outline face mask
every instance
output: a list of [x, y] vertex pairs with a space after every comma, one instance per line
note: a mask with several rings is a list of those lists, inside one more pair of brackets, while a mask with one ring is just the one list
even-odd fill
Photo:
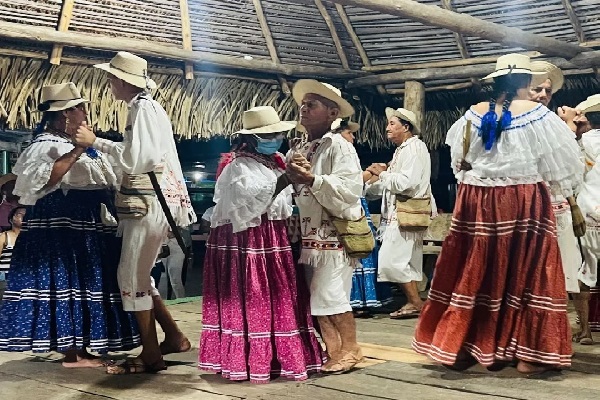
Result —
[[283, 138], [266, 139], [258, 138], [256, 150], [261, 154], [270, 155], [276, 153], [281, 146], [283, 142]]

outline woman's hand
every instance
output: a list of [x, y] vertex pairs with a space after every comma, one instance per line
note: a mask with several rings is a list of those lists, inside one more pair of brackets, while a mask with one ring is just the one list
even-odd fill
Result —
[[376, 176], [379, 176], [381, 172], [383, 172], [387, 170], [387, 165], [383, 163], [373, 163], [372, 165], [368, 167], [366, 171], [367, 171]]

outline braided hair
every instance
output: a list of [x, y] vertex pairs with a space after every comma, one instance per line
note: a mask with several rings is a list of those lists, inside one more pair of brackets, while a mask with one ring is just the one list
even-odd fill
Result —
[[[489, 102], [489, 111], [483, 116], [481, 128], [480, 132], [485, 150], [489, 151], [501, 136], [502, 132], [510, 126], [512, 119], [512, 114], [509, 108], [519, 89], [526, 87], [530, 84], [531, 79], [531, 75], [525, 74], [511, 73], [494, 78], [493, 94]], [[495, 111], [497, 101], [496, 99], [505, 94], [505, 99], [502, 105], [502, 114], [498, 124], [498, 117]]]
[[38, 110], [43, 112], [42, 118], [34, 131], [34, 137], [44, 132], [48, 124], [49, 123], [55, 120], [59, 113], [58, 111], [48, 111], [50, 106], [50, 102], [45, 102], [38, 105]]

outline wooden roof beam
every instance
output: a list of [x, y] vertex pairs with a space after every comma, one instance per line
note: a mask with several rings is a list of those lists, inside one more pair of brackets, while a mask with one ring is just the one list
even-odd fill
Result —
[[[470, 58], [470, 55], [466, 41], [462, 34], [453, 31], [453, 34], [457, 43], [457, 46], [462, 57], [464, 59]], [[456, 12], [452, 4], [452, 0], [441, 0], [443, 8], [451, 11]]]
[[[264, 13], [261, 0], [253, 0], [254, 6], [261, 29], [267, 45], [268, 51], [272, 60], [276, 64], [281, 64], [276, 48], [272, 34]], [[281, 86], [282, 92], [287, 95], [291, 94], [291, 90], [289, 85], [285, 78], [281, 76], [277, 76]]]
[[[360, 7], [391, 15], [404, 17], [427, 25], [441, 27], [468, 36], [475, 36], [511, 47], [520, 47], [527, 50], [539, 51], [549, 55], [560, 56], [570, 58], [589, 49], [540, 35], [527, 32], [520, 29], [506, 26], [482, 20], [468, 15], [446, 10], [438, 6], [423, 4], [413, 0], [335, 0], [338, 4]], [[290, 0], [296, 2], [300, 2], [303, 0]]]
[[[339, 4], [335, 4], [336, 10], [341, 20], [353, 43], [360, 57], [364, 67], [372, 67], [370, 60], [364, 48], [360, 39], [356, 33], [346, 12], [343, 6]], [[378, 85], [377, 88], [378, 92], [382, 95], [386, 95], [387, 91], [383, 85]]]
[[[67, 31], [71, 21], [74, 4], [74, 0], [63, 0], [59, 21], [57, 26], [57, 30], [63, 32]], [[49, 62], [54, 65], [59, 65], [62, 56], [63, 46], [55, 44], [50, 55]]]
[[[182, 31], [182, 46], [184, 50], [192, 51], [191, 28], [188, 3], [188, 0], [180, 0], [180, 11]], [[185, 79], [190, 80], [194, 78], [194, 72], [193, 63], [189, 62], [185, 62]]]
[[585, 34], [583, 30], [579, 20], [574, 10], [570, 0], [561, 0], [564, 8], [576, 34], [578, 40], [580, 44], [586, 42]]
[[334, 23], [333, 22], [327, 10], [323, 4], [321, 0], [314, 0], [315, 5], [321, 14], [329, 30], [337, 52], [341, 62], [343, 69], [349, 69], [349, 64]]
[[349, 70], [338, 68], [304, 65], [275, 64], [271, 61], [260, 60], [256, 59], [250, 60], [217, 54], [186, 50], [173, 46], [161, 44], [151, 41], [120, 37], [110, 37], [98, 35], [93, 35], [70, 31], [62, 32], [50, 28], [38, 26], [32, 26], [0, 21], [0, 38], [5, 38], [36, 43], [45, 43], [112, 51], [122, 50], [131, 52], [139, 55], [220, 66], [230, 68], [299, 77], [317, 77], [343, 79], [366, 75], [364, 71]]

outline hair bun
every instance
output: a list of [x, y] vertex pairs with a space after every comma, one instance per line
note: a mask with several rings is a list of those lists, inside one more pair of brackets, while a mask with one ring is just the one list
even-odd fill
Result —
[[40, 103], [38, 106], [38, 110], [42, 112], [43, 112], [47, 111], [50, 107], [50, 106], [49, 102], [43, 102], [45, 103]]

